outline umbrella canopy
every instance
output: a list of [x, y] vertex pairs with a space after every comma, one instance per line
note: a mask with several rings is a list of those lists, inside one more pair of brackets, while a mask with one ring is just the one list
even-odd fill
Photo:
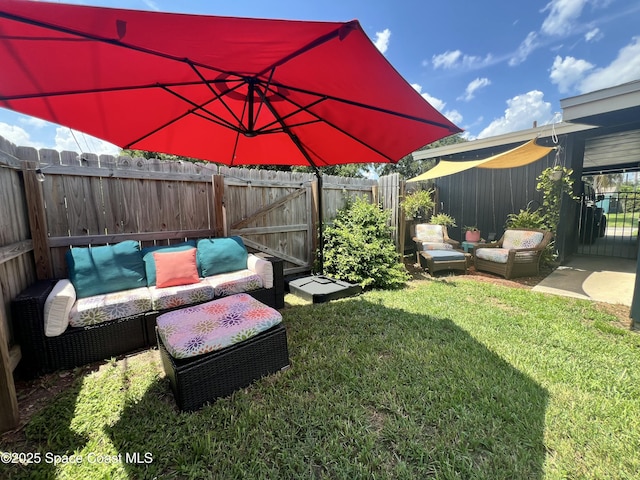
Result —
[[544, 157], [557, 147], [547, 147], [536, 144], [535, 138], [525, 143], [505, 152], [500, 153], [484, 159], [467, 161], [448, 161], [442, 160], [433, 168], [417, 176], [406, 181], [413, 182], [424, 181], [458, 173], [475, 167], [487, 169], [497, 169], [514, 168], [527, 165], [536, 161]]
[[441, 138], [462, 131], [433, 108], [403, 79], [371, 42], [357, 21], [344, 23], [270, 20], [175, 14], [13, 0], [0, 2], [0, 106], [86, 132], [125, 148], [161, 152], [214, 161], [229, 165], [263, 164], [324, 166], [349, 163], [396, 162], [408, 153]]

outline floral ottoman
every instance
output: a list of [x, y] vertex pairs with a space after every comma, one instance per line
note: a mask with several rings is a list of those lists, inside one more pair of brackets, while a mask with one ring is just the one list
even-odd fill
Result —
[[219, 397], [227, 396], [237, 389], [243, 388], [263, 376], [288, 368], [289, 361], [286, 331], [282, 323], [282, 316], [278, 311], [263, 304], [247, 294], [237, 294], [206, 303], [158, 315], [156, 332], [163, 365], [179, 408], [183, 410], [195, 410]]

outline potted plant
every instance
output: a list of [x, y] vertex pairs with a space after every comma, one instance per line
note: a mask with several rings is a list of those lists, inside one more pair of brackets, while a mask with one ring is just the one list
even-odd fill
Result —
[[444, 213], [438, 213], [440, 214], [433, 215], [430, 220], [429, 223], [433, 224], [442, 225], [446, 227], [456, 227], [455, 219], [449, 215]]
[[466, 226], [464, 227], [465, 233], [465, 241], [470, 242], [479, 242], [481, 237], [481, 233], [477, 226]]
[[417, 190], [406, 195], [401, 204], [406, 216], [409, 218], [426, 218], [435, 205], [432, 195], [433, 195], [433, 190]]

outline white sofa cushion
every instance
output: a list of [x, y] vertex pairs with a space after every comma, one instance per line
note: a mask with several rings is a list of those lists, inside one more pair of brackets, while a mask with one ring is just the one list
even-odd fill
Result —
[[262, 279], [259, 275], [248, 269], [238, 271], [220, 274], [215, 275], [211, 277], [207, 277], [205, 280], [214, 290], [215, 297], [222, 297], [240, 293], [248, 292], [259, 289], [263, 287]]
[[74, 305], [69, 315], [69, 322], [72, 327], [82, 327], [94, 325], [108, 321], [140, 314], [151, 310], [151, 299], [148, 286], [139, 288], [81, 298]]
[[61, 335], [67, 328], [69, 324], [69, 314], [76, 300], [76, 292], [71, 281], [67, 279], [58, 281], [45, 301], [44, 310], [44, 323], [45, 335], [48, 337], [53, 337]]
[[247, 269], [251, 270], [260, 276], [262, 280], [262, 286], [267, 289], [272, 288], [273, 286], [273, 267], [271, 262], [263, 259], [253, 254], [249, 254], [247, 261]]

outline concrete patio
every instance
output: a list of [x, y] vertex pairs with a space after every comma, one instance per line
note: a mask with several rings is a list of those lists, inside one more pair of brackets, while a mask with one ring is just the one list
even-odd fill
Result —
[[567, 264], [559, 267], [532, 289], [536, 291], [621, 305], [631, 306], [635, 282], [636, 260], [610, 257], [590, 256], [574, 256]]

